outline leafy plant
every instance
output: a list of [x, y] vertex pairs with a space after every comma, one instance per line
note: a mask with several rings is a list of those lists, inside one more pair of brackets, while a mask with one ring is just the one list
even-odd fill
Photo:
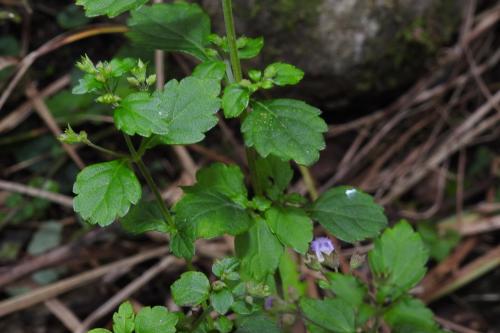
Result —
[[[198, 5], [179, 1], [174, 3], [147, 5], [145, 0], [113, 0], [107, 1], [77, 0], [88, 16], [105, 15], [112, 17], [131, 10], [128, 37], [139, 47], [186, 53], [200, 61], [191, 76], [178, 80], [172, 80], [159, 90], [151, 89], [157, 77], [150, 73], [144, 61], [128, 58], [95, 63], [85, 55], [77, 65], [85, 73], [72, 93], [94, 95], [98, 103], [111, 106], [116, 127], [122, 134], [130, 153], [124, 154], [95, 145], [85, 132], [76, 133], [69, 127], [60, 139], [67, 143], [82, 143], [108, 153], [114, 160], [89, 166], [78, 174], [74, 187], [74, 208], [87, 223], [105, 226], [119, 219], [125, 229], [135, 234], [153, 230], [169, 234], [172, 254], [190, 260], [195, 255], [195, 239], [219, 237], [227, 234], [235, 236], [235, 257], [223, 258], [212, 265], [213, 282], [203, 272], [191, 271], [183, 273], [171, 287], [171, 294], [177, 305], [192, 309], [187, 314], [171, 312], [160, 306], [142, 308], [136, 315], [129, 303], [123, 303], [113, 317], [114, 333], [199, 332], [277, 332], [291, 327], [297, 319], [302, 319], [311, 332], [343, 332], [376, 331], [383, 325], [390, 325], [396, 332], [439, 332], [429, 309], [408, 294], [424, 275], [428, 255], [424, 244], [408, 223], [402, 222], [380, 234], [387, 225], [387, 218], [370, 195], [351, 187], [332, 188], [313, 201], [286, 190], [293, 177], [292, 161], [304, 168], [316, 162], [325, 144], [323, 133], [328, 129], [318, 109], [302, 101], [291, 99], [262, 99], [258, 91], [299, 83], [305, 74], [293, 65], [280, 62], [273, 63], [262, 70], [252, 69], [244, 75], [239, 59], [249, 59], [258, 55], [264, 44], [263, 38], [236, 37], [230, 0], [222, 0], [227, 36], [212, 34], [209, 18]], [[201, 142], [217, 122], [216, 113], [221, 109], [225, 118], [239, 118], [247, 152], [250, 188], [245, 184], [245, 173], [238, 165], [212, 164], [197, 173], [195, 185], [184, 188], [185, 195], [174, 207], [168, 207], [142, 157], [157, 145], [175, 145]], [[327, 237], [313, 238], [313, 225], [315, 221], [340, 240], [350, 243], [373, 239], [375, 245], [368, 255], [373, 280], [360, 279], [353, 260], [350, 272], [338, 273], [338, 261], [332, 241]], [[323, 299], [307, 298], [300, 276], [297, 254], [322, 276], [318, 283], [325, 290]], [[155, 196], [155, 201], [149, 201], [144, 197], [138, 173]], [[127, 92], [116, 90], [117, 85], [126, 82], [131, 86]], [[111, 332], [104, 329], [93, 329], [92, 333]]]

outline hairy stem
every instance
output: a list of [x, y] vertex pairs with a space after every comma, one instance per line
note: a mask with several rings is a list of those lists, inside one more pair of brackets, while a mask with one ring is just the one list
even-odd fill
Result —
[[124, 137], [127, 145], [133, 158], [133, 162], [137, 165], [141, 173], [145, 179], [148, 185], [152, 191], [160, 207], [161, 212], [166, 222], [172, 227], [174, 227], [173, 219], [166, 205], [156, 184], [153, 179], [151, 174], [145, 165], [142, 159], [142, 156], [138, 154], [129, 136], [124, 133]]
[[[227, 75], [230, 83], [239, 82], [243, 79], [241, 66], [236, 43], [236, 37], [232, 7], [232, 0], [222, 0], [224, 19], [229, 50], [232, 71], [232, 75]], [[256, 195], [262, 195], [263, 191], [257, 175], [256, 168], [257, 155], [254, 149], [246, 147], [246, 154], [250, 175], [250, 179], [254, 191]], [[249, 112], [247, 110], [240, 115], [240, 121], [243, 122]]]
[[130, 156], [129, 155], [114, 151], [100, 146], [95, 144], [92, 142], [87, 140], [84, 144], [92, 148], [115, 157], [122, 158], [130, 158]]

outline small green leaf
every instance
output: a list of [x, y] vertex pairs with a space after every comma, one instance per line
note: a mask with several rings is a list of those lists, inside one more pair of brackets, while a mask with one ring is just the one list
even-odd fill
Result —
[[436, 333], [441, 332], [436, 323], [432, 311], [428, 308], [425, 305], [422, 301], [406, 296], [388, 309], [384, 314], [384, 320], [392, 327], [392, 332], [399, 333], [411, 332], [414, 333]]
[[353, 307], [355, 308], [359, 308], [367, 294], [366, 287], [355, 277], [351, 275], [346, 275], [338, 273], [327, 273], [328, 283], [324, 286], [335, 293], [336, 297], [343, 300]]
[[245, 39], [244, 46], [238, 48], [238, 54], [240, 59], [250, 59], [256, 57], [261, 51], [264, 45], [264, 39], [263, 37], [251, 38], [245, 37], [241, 37]]
[[285, 162], [273, 155], [270, 155], [265, 158], [258, 157], [256, 163], [256, 171], [258, 180], [269, 198], [275, 201], [279, 199], [287, 188], [293, 177], [293, 170], [291, 167], [289, 162]]
[[95, 75], [89, 74], [85, 74], [80, 80], [79, 78], [78, 84], [72, 89], [72, 93], [76, 95], [80, 95], [90, 93], [96, 93], [104, 90], [104, 83], [100, 82], [95, 79]]
[[249, 90], [243, 87], [236, 83], [226, 86], [222, 100], [222, 107], [226, 118], [234, 118], [239, 116], [248, 106], [250, 98], [250, 94]]
[[223, 289], [219, 291], [215, 292], [213, 292], [210, 296], [210, 302], [215, 311], [222, 315], [226, 314], [229, 309], [233, 303], [234, 299], [232, 294], [230, 290], [226, 288]]
[[300, 302], [300, 307], [305, 316], [305, 318], [313, 324], [332, 332], [345, 333], [356, 332], [355, 317], [355, 309], [348, 303], [340, 299], [332, 299], [320, 300], [303, 298]]
[[145, 137], [155, 134], [161, 135], [161, 141], [166, 144], [189, 144], [201, 141], [204, 137], [204, 133], [214, 127], [217, 122], [217, 118], [214, 114], [220, 109], [220, 100], [217, 96], [220, 92], [220, 85], [212, 80], [204, 80], [193, 77], [188, 77], [179, 82], [173, 79], [167, 83], [163, 91], [157, 91], [151, 96], [147, 93], [141, 92], [128, 95], [114, 112], [114, 118], [117, 128], [130, 135], [138, 134]]
[[429, 252], [430, 257], [438, 261], [444, 260], [460, 241], [460, 234], [453, 230], [447, 230], [441, 234], [439, 233], [437, 227], [431, 223], [418, 223], [417, 230], [421, 237]]
[[274, 273], [277, 268], [284, 249], [280, 242], [271, 231], [266, 223], [263, 219], [258, 218], [250, 229], [245, 233], [236, 237], [235, 240], [236, 255], [240, 258], [242, 274], [247, 278], [254, 278], [255, 280], [262, 281], [270, 274]]
[[214, 275], [224, 280], [239, 267], [239, 260], [233, 257], [225, 257], [215, 262], [212, 267], [212, 271]]
[[304, 75], [304, 72], [293, 65], [279, 62], [278, 63], [274, 63], [268, 66], [264, 73], [264, 77], [269, 76], [273, 83], [279, 86], [291, 85], [295, 85], [299, 83], [302, 79]]
[[148, 0], [108, 0], [104, 1], [92, 0], [77, 0], [76, 4], [84, 7], [86, 15], [89, 17], [92, 17], [102, 15], [106, 15], [111, 18], [117, 16], [126, 11], [134, 9], [146, 3]]
[[136, 204], [139, 200], [141, 196], [141, 186], [134, 173], [128, 166], [126, 160], [115, 160], [115, 161], [100, 163], [89, 166], [83, 169], [77, 176], [76, 182], [73, 187], [73, 191], [76, 195], [73, 202], [74, 210], [87, 220], [92, 224], [97, 224], [104, 226], [111, 224], [116, 218], [125, 216], [129, 210], [131, 204]]
[[192, 74], [192, 76], [202, 79], [208, 79], [220, 81], [224, 78], [226, 71], [226, 64], [222, 61], [215, 60], [211, 61], [203, 62], [196, 66]]
[[130, 302], [123, 302], [120, 306], [117, 312], [113, 316], [113, 327], [114, 333], [133, 333], [135, 325], [134, 321], [135, 315], [132, 306]]
[[377, 298], [381, 303], [387, 298], [396, 299], [418, 283], [424, 277], [426, 270], [425, 265], [428, 259], [428, 255], [425, 246], [420, 237], [407, 222], [403, 221], [392, 228], [386, 229], [380, 238], [375, 241], [373, 250], [369, 252], [369, 261], [370, 267], [375, 279], [375, 284], [377, 288]]
[[247, 116], [242, 125], [242, 131], [244, 135], [246, 145], [250, 147], [255, 147], [261, 156], [267, 157], [270, 153], [284, 160], [295, 160], [298, 164], [309, 165], [318, 160], [320, 150], [324, 149], [325, 145], [324, 139], [322, 133], [327, 130], [327, 125], [319, 115], [319, 110], [301, 101], [289, 99], [276, 99], [263, 102], [256, 101], [252, 103], [253, 111]]
[[176, 218], [175, 224], [178, 231], [172, 235], [171, 238], [170, 247], [172, 251], [176, 256], [185, 258], [187, 260], [191, 260], [195, 253], [195, 249], [196, 231], [195, 225], [191, 223], [187, 220], [183, 220]]
[[195, 186], [184, 188], [185, 194], [181, 200], [176, 204], [175, 209], [178, 218], [183, 219], [196, 226], [198, 237], [211, 238], [228, 233], [232, 235], [236, 235], [247, 230], [251, 223], [251, 218], [247, 211], [245, 206], [247, 199], [247, 192], [245, 187], [241, 170], [236, 166], [227, 166], [223, 164], [215, 164], [198, 172], [197, 177], [197, 182]]
[[387, 219], [384, 214], [382, 207], [376, 204], [371, 196], [360, 191], [349, 187], [341, 186], [329, 190], [321, 195], [314, 204], [312, 210], [312, 217], [316, 220], [335, 236], [347, 242], [353, 242], [363, 240], [367, 238], [375, 237], [387, 224]]
[[221, 316], [217, 318], [214, 324], [215, 328], [221, 333], [228, 333], [232, 331], [233, 327], [233, 322], [226, 317], [225, 316]]
[[130, 29], [127, 35], [137, 46], [152, 49], [159, 49], [171, 52], [174, 51], [184, 52], [192, 55], [203, 61], [210, 60], [205, 49], [209, 44], [208, 39], [210, 32], [210, 19], [197, 4], [192, 4], [184, 2], [175, 2], [168, 4], [157, 4], [150, 6], [145, 6], [132, 12], [131, 19], [127, 22]]
[[313, 237], [313, 223], [302, 209], [293, 207], [271, 207], [265, 214], [266, 221], [273, 232], [275, 233], [282, 243], [292, 248], [296, 251], [302, 254], [306, 254]]
[[200, 272], [184, 272], [181, 276], [171, 287], [172, 296], [176, 304], [180, 306], [196, 306], [207, 300], [209, 296], [210, 284], [206, 276]]
[[132, 207], [130, 211], [125, 217], [121, 219], [121, 226], [128, 232], [134, 234], [139, 234], [151, 231], [156, 231], [166, 233], [170, 232], [169, 231], [168, 225], [163, 218], [160, 207], [157, 202], [140, 202], [139, 204]]
[[257, 313], [248, 316], [244, 316], [238, 321], [236, 333], [281, 333], [281, 331], [274, 320], [273, 320], [264, 313]]
[[162, 306], [157, 306], [153, 307], [146, 307], [142, 309], [137, 315], [135, 321], [135, 333], [175, 333], [176, 329], [175, 325], [177, 324], [178, 318], [176, 314], [168, 312], [168, 309]]

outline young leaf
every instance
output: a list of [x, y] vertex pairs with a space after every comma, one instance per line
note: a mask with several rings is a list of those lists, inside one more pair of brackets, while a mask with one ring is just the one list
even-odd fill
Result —
[[174, 51], [184, 52], [192, 55], [203, 61], [210, 60], [205, 50], [208, 45], [208, 37], [210, 33], [210, 19], [197, 4], [192, 4], [184, 2], [175, 2], [168, 4], [155, 4], [151, 6], [145, 6], [132, 12], [131, 19], [127, 22], [131, 32], [127, 34], [134, 43], [141, 47], [146, 47], [152, 49], [160, 49], [171, 52]]
[[246, 203], [247, 198], [247, 194], [243, 179], [243, 175], [240, 169], [236, 166], [228, 166], [221, 164], [215, 164], [197, 173], [197, 182], [195, 186], [184, 188], [185, 194], [175, 207], [177, 218], [186, 220], [196, 226], [198, 237], [210, 238], [222, 235], [225, 233], [236, 235], [247, 230], [252, 222], [244, 204]]
[[240, 59], [250, 59], [255, 57], [259, 54], [262, 49], [264, 45], [264, 39], [263, 37], [251, 38], [245, 37], [241, 37], [245, 39], [244, 46], [238, 48], [238, 54]]
[[132, 306], [130, 302], [123, 302], [120, 306], [117, 312], [113, 316], [113, 329], [114, 333], [133, 333], [135, 325], [134, 322], [135, 315]]
[[241, 261], [241, 269], [243, 274], [248, 278], [254, 278], [255, 280], [262, 281], [270, 274], [274, 273], [278, 266], [281, 257], [283, 253], [283, 247], [279, 241], [272, 233], [265, 221], [259, 218], [255, 222], [253, 226], [245, 233], [236, 237], [235, 242], [236, 253]]
[[226, 118], [234, 118], [239, 116], [247, 107], [249, 103], [250, 98], [250, 94], [249, 90], [243, 87], [236, 83], [226, 86], [222, 100], [222, 107]]
[[271, 229], [282, 243], [292, 248], [296, 251], [302, 254], [306, 254], [313, 237], [313, 223], [302, 209], [293, 207], [271, 207], [265, 214], [266, 221]]
[[139, 204], [132, 207], [130, 211], [125, 217], [121, 219], [121, 226], [128, 232], [134, 234], [139, 234], [151, 231], [156, 231], [165, 233], [169, 232], [168, 224], [163, 218], [160, 208], [157, 202], [140, 202]]
[[76, 195], [73, 202], [74, 210], [81, 215], [83, 219], [87, 220], [92, 224], [97, 224], [104, 226], [111, 224], [118, 217], [122, 217], [127, 214], [131, 204], [136, 204], [139, 200], [141, 196], [141, 186], [133, 171], [128, 166], [126, 160], [115, 160], [115, 161], [100, 163], [89, 166], [83, 169], [77, 176], [76, 182], [73, 187], [73, 191]]
[[195, 252], [196, 229], [194, 224], [187, 220], [182, 220], [176, 217], [175, 223], [177, 228], [176, 232], [171, 235], [170, 247], [175, 256], [186, 258], [184, 259], [189, 260], [194, 256]]
[[199, 272], [184, 272], [181, 276], [171, 287], [172, 296], [176, 304], [180, 306], [195, 306], [200, 304], [208, 299], [210, 287], [209, 281], [203, 273]]
[[242, 125], [242, 131], [244, 135], [246, 145], [250, 147], [255, 147], [261, 156], [267, 157], [270, 153], [284, 160], [295, 160], [298, 164], [309, 165], [315, 162], [319, 157], [319, 151], [325, 148], [324, 139], [322, 133], [327, 130], [326, 124], [319, 116], [321, 111], [301, 101], [290, 99], [276, 99], [263, 102], [256, 101], [252, 103], [253, 111], [246, 118]]
[[382, 207], [376, 204], [371, 196], [360, 191], [349, 187], [341, 186], [329, 190], [320, 196], [314, 204], [312, 210], [312, 217], [316, 220], [335, 236], [347, 242], [353, 242], [376, 236], [387, 224], [387, 219], [384, 214]]
[[117, 16], [126, 11], [134, 9], [146, 3], [148, 0], [109, 0], [105, 1], [87, 0], [77, 0], [76, 4], [84, 7], [86, 16], [91, 17], [102, 15], [106, 15], [111, 18]]
[[230, 290], [226, 288], [223, 289], [215, 292], [213, 292], [210, 296], [210, 303], [216, 312], [223, 315], [227, 313], [227, 312], [231, 306], [233, 304], [234, 300], [233, 296]]
[[428, 259], [427, 251], [420, 237], [407, 222], [403, 221], [392, 228], [386, 229], [380, 238], [375, 241], [374, 249], [369, 252], [369, 262], [371, 270], [375, 278], [375, 282], [377, 289], [377, 299], [381, 302], [387, 298], [396, 299], [411, 288], [415, 286], [423, 277], [426, 271], [425, 265]]
[[212, 271], [214, 275], [218, 277], [222, 280], [224, 280], [231, 276], [239, 266], [239, 262], [236, 258], [232, 257], [225, 257], [215, 262], [212, 267]]
[[322, 300], [303, 298], [300, 302], [300, 307], [305, 316], [305, 318], [313, 324], [325, 329], [330, 332], [342, 333], [351, 332], [356, 332], [355, 315], [355, 309], [348, 303], [340, 299], [328, 299]]
[[80, 95], [102, 91], [104, 88], [104, 83], [100, 82], [95, 79], [95, 75], [91, 74], [85, 74], [80, 80], [79, 78], [78, 84], [72, 89], [72, 93], [76, 95]]
[[215, 60], [213, 61], [209, 61], [203, 62], [196, 66], [192, 74], [192, 76], [202, 79], [207, 79], [216, 80], [220, 82], [224, 77], [226, 72], [226, 64], [222, 61]]
[[327, 273], [328, 282], [323, 285], [334, 293], [335, 293], [336, 297], [343, 300], [355, 308], [359, 308], [363, 302], [363, 300], [366, 296], [367, 292], [366, 287], [355, 277], [351, 275], [346, 275], [338, 273]]
[[279, 199], [279, 198], [287, 188], [293, 177], [293, 170], [291, 167], [289, 162], [285, 162], [273, 155], [269, 155], [265, 158], [258, 157], [256, 163], [256, 171], [258, 180], [269, 198], [275, 201]]
[[157, 306], [153, 307], [146, 307], [142, 309], [137, 315], [135, 321], [135, 333], [175, 333], [176, 331], [175, 325], [177, 324], [178, 318], [176, 314], [168, 312], [168, 309], [162, 306]]
[[157, 91], [151, 96], [147, 93], [141, 92], [128, 95], [114, 112], [114, 118], [117, 128], [130, 135], [138, 134], [145, 137], [155, 134], [161, 135], [161, 141], [167, 144], [190, 144], [203, 140], [205, 132], [212, 128], [217, 122], [217, 118], [214, 114], [220, 107], [220, 100], [217, 96], [220, 92], [220, 85], [212, 80], [204, 80], [192, 77], [188, 77], [179, 82], [173, 79], [167, 83], [163, 91]]
[[270, 78], [274, 84], [279, 86], [294, 85], [298, 84], [302, 79], [304, 75], [304, 72], [298, 68], [290, 64], [278, 62], [272, 64], [268, 66], [264, 72], [264, 76]]
[[402, 299], [388, 309], [384, 314], [384, 321], [389, 324], [395, 333], [411, 332], [414, 333], [436, 333], [441, 332], [436, 323], [432, 311], [426, 307], [424, 303], [420, 300], [411, 298], [407, 296]]

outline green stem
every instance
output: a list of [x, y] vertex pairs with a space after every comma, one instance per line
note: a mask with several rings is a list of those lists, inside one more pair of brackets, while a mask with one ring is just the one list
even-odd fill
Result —
[[201, 315], [197, 318], [198, 319], [194, 322], [192, 330], [194, 332], [201, 324], [210, 313], [213, 309], [212, 306], [205, 306], [203, 311]]
[[130, 158], [130, 156], [129, 155], [113, 151], [95, 144], [90, 141], [85, 141], [84, 144], [90, 147], [109, 155], [114, 156], [120, 158]]
[[309, 168], [305, 167], [306, 166], [299, 165], [299, 169], [303, 178], [305, 184], [311, 198], [314, 202], [318, 197], [318, 192], [313, 178], [310, 172]]
[[166, 205], [156, 184], [153, 179], [151, 174], [145, 165], [141, 156], [137, 152], [129, 136], [124, 133], [124, 137], [127, 145], [133, 158], [133, 162], [137, 165], [141, 173], [155, 196], [156, 199], [160, 206], [160, 209], [164, 219], [174, 229], [174, 222], [172, 217]]
[[[232, 7], [232, 0], [222, 0], [223, 10], [225, 25], [230, 57], [231, 66], [233, 75], [227, 75], [230, 83], [239, 82], [243, 79], [240, 60], [238, 55], [238, 51], [236, 43], [236, 37]], [[252, 186], [256, 195], [263, 195], [263, 190], [259, 181], [256, 165], [257, 159], [257, 155], [255, 150], [247, 147], [246, 149], [246, 153]], [[240, 122], [243, 122], [249, 112], [247, 110], [240, 115]]]

